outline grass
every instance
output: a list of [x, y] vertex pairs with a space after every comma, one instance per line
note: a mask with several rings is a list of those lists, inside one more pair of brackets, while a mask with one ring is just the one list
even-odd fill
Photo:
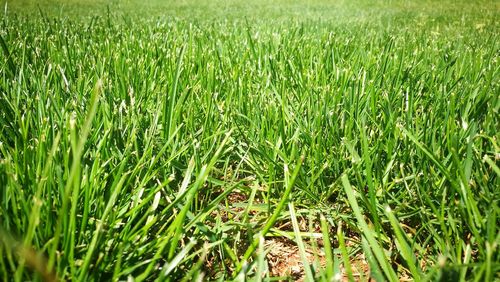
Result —
[[[410, 278], [416, 281], [500, 280], [500, 222], [499, 73], [499, 4], [492, 1], [352, 1], [183, 1], [179, 2], [93, 1], [30, 1], [2, 2], [0, 85], [0, 279], [17, 281], [98, 280], [172, 281], [253, 279], [260, 281], [301, 278], [308, 280], [363, 280], [394, 281]], [[272, 237], [295, 247], [300, 273], [284, 269], [277, 278], [271, 262]]]

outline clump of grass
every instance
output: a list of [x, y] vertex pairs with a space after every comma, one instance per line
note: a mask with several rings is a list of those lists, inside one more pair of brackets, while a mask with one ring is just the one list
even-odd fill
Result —
[[303, 278], [308, 280], [375, 279], [380, 281], [413, 280], [464, 280], [491, 281], [498, 278], [500, 268], [498, 216], [499, 186], [499, 84], [498, 5], [486, 1], [479, 6], [461, 2], [451, 6], [427, 1], [382, 3], [310, 1], [306, 4], [280, 1], [244, 3], [236, 0], [222, 4], [190, 1], [172, 6], [151, 2], [142, 13], [133, 14], [138, 2], [89, 3], [81, 15], [76, 14], [84, 3], [74, 0], [62, 5], [48, 1], [36, 6], [29, 1], [5, 4], [0, 33], [0, 258], [0, 275], [3, 280], [165, 280], [244, 279], [249, 276], [258, 280], [288, 279], [292, 277], [271, 277], [268, 239], [276, 236], [295, 241]]

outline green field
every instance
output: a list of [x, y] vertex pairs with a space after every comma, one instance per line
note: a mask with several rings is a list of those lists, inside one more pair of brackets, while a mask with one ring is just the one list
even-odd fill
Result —
[[282, 1], [128, 0], [10, 1], [1, 3], [0, 44], [0, 280], [11, 281], [173, 281], [210, 280], [263, 281], [303, 279], [307, 281], [402, 281], [492, 281], [500, 279], [500, 94], [500, 2], [435, 0]]

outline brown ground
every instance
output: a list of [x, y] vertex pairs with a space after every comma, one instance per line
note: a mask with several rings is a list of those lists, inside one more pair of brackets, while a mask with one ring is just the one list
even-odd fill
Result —
[[[297, 281], [305, 281], [304, 265], [295, 241], [282, 236], [265, 237], [264, 246], [267, 252], [266, 258], [268, 265], [269, 275], [273, 277], [287, 277], [288, 280]], [[313, 239], [303, 238], [306, 251], [307, 263], [317, 270], [324, 268], [326, 264], [325, 254], [320, 250], [323, 244], [321, 239]], [[368, 263], [363, 254], [359, 254], [351, 259], [351, 266], [355, 281], [365, 281], [369, 279], [370, 271]], [[244, 203], [248, 201], [247, 194], [236, 191], [229, 194], [227, 198], [227, 202], [229, 206], [230, 213], [239, 214], [245, 209], [236, 206], [240, 203]], [[316, 233], [321, 233], [318, 222], [309, 223], [307, 219], [299, 217], [299, 224], [301, 231], [310, 231]], [[276, 223], [276, 229], [289, 232], [293, 230], [291, 226], [291, 221], [281, 221]], [[342, 262], [339, 256], [341, 273], [336, 276], [337, 281], [348, 281], [348, 278], [342, 266]], [[218, 210], [213, 213], [214, 216], [220, 215], [223, 221], [228, 219], [229, 213], [225, 210]], [[253, 217], [256, 213], [252, 210], [249, 215]], [[237, 221], [242, 215], [232, 219]], [[313, 226], [313, 231], [307, 227]], [[319, 245], [314, 249], [312, 245]], [[347, 240], [348, 245], [353, 243]], [[310, 240], [316, 240], [314, 244]], [[245, 250], [239, 250], [244, 252]]]

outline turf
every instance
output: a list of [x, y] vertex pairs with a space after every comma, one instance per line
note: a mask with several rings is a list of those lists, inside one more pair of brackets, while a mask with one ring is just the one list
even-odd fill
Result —
[[[499, 108], [500, 5], [494, 1], [319, 1], [97, 1], [22, 1], [2, 2], [0, 81], [0, 278], [7, 281], [104, 280], [167, 281], [188, 280], [253, 280], [300, 279], [324, 281], [349, 280], [482, 281], [500, 280], [500, 188]], [[294, 256], [299, 269], [287, 267], [286, 258]]]

